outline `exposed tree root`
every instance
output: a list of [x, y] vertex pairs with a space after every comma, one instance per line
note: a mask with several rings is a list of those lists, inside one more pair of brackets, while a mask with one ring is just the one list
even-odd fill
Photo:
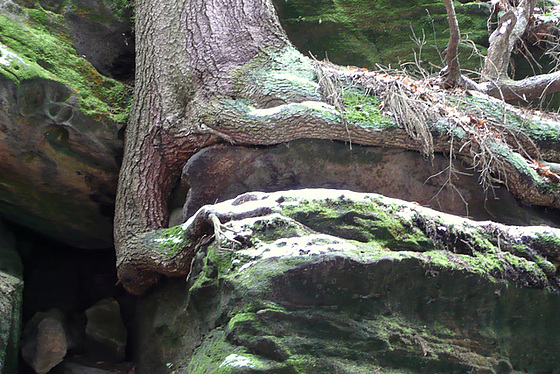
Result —
[[[158, 275], [175, 276], [184, 276], [188, 274], [193, 257], [202, 243], [213, 234], [217, 237], [217, 231], [227, 230], [233, 232], [240, 230], [240, 225], [229, 227], [228, 222], [261, 217], [268, 217], [285, 215], [284, 209], [305, 200], [310, 201], [320, 201], [328, 210], [328, 205], [339, 200], [350, 206], [357, 203], [373, 217], [383, 212], [390, 215], [390, 219], [400, 221], [411, 232], [417, 230], [432, 243], [408, 248], [410, 250], [425, 251], [430, 244], [434, 249], [450, 253], [475, 257], [484, 255], [499, 258], [502, 263], [495, 269], [487, 269], [488, 275], [522, 284], [528, 287], [545, 288], [555, 292], [560, 289], [555, 269], [560, 263], [560, 238], [558, 229], [508, 226], [490, 222], [479, 222], [442, 213], [406, 202], [377, 195], [336, 190], [312, 189], [307, 190], [267, 193], [247, 193], [235, 199], [202, 208], [184, 224], [174, 228], [174, 240], [180, 249], [174, 252], [165, 252], [160, 245], [171, 238], [163, 231], [151, 234], [147, 249], [142, 255], [153, 260], [143, 268], [135, 267], [129, 263], [119, 269], [120, 277], [143, 274], [142, 278], [136, 278], [134, 282], [128, 278], [123, 279], [123, 285], [133, 294], [143, 294], [157, 279]], [[517, 256], [530, 262], [539, 265], [541, 269], [533, 268], [537, 278], [532, 276], [525, 279], [519, 279], [517, 275], [506, 269], [516, 264], [508, 262], [509, 255]], [[229, 247], [238, 250], [251, 243], [252, 231], [245, 234], [250, 240], [228, 240]], [[300, 223], [294, 222], [304, 228], [310, 230]]]
[[[128, 126], [116, 204], [115, 241], [119, 279], [132, 293], [141, 293], [157, 280], [157, 274], [171, 275], [186, 274], [194, 252], [214, 226], [216, 238], [220, 236], [220, 224], [208, 215], [213, 212], [202, 211], [182, 226], [166, 229], [167, 199], [183, 165], [199, 148], [221, 141], [250, 145], [270, 145], [305, 138], [338, 140], [355, 144], [394, 147], [420, 151], [427, 155], [440, 152], [464, 158], [482, 173], [482, 184], [489, 188], [497, 182], [505, 183], [511, 192], [524, 204], [560, 207], [560, 190], [555, 172], [543, 162], [560, 163], [560, 153], [557, 149], [560, 133], [558, 125], [550, 120], [536, 122], [525, 113], [518, 113], [505, 104], [496, 106], [490, 98], [479, 93], [473, 96], [463, 89], [442, 90], [441, 81], [431, 80], [417, 81], [407, 77], [353, 70], [309, 60], [295, 50], [282, 30], [271, 3], [267, 0], [252, 2], [239, 13], [237, 7], [226, 7], [220, 2], [193, 1], [178, 3], [160, 0], [137, 2], [137, 37], [138, 57], [136, 94]], [[348, 86], [358, 86], [364, 91], [381, 99], [383, 112], [401, 126], [386, 126], [373, 119], [349, 121], [341, 90]], [[468, 89], [493, 93], [491, 82], [484, 85], [465, 80]], [[534, 84], [549, 90], [552, 86], [546, 81]], [[500, 98], [509, 95], [503, 87], [499, 87]], [[214, 213], [223, 223], [226, 215]]]

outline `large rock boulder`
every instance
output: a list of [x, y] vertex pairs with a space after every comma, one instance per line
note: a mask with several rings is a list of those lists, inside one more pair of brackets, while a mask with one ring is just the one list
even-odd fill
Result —
[[[560, 231], [543, 227], [520, 227], [468, 220], [379, 195], [337, 190], [310, 190], [270, 193], [249, 193], [223, 203], [204, 207], [182, 227], [187, 232], [192, 225], [201, 228], [201, 219], [208, 218], [218, 240], [210, 241], [203, 236], [187, 283], [168, 281], [139, 303], [137, 332], [136, 361], [139, 372], [156, 373], [226, 372], [231, 373], [365, 372], [460, 373], [554, 372], [560, 365], [559, 332], [560, 283], [555, 271], [559, 263]], [[180, 235], [167, 240], [182, 240]]]
[[[448, 213], [469, 216], [476, 219], [489, 219], [504, 223], [522, 225], [537, 224], [560, 225], [560, 217], [544, 210], [520, 205], [506, 188], [496, 186], [494, 190], [485, 192], [479, 182], [481, 176], [458, 160], [453, 160], [454, 174], [450, 176], [449, 171], [450, 159], [438, 153], [432, 160], [427, 160], [418, 152], [387, 148], [358, 146], [324, 140], [298, 140], [276, 146], [261, 148], [251, 148], [222, 144], [204, 149], [191, 158], [183, 170], [182, 184], [188, 191], [183, 208], [178, 207], [172, 216], [170, 226], [184, 222], [204, 205], [226, 200], [246, 192], [255, 191], [271, 192], [290, 189], [317, 188], [349, 189], [358, 192], [375, 192], [390, 197], [402, 199]], [[177, 192], [177, 205], [183, 204]]]
[[21, 332], [21, 325], [23, 282], [23, 267], [19, 256], [16, 250], [14, 236], [0, 223], [0, 373], [16, 373], [18, 365], [18, 351]]
[[[377, 64], [396, 67], [400, 63], [415, 63], [429, 70], [441, 64], [442, 54], [449, 40], [449, 35], [446, 9], [443, 1], [423, 0], [405, 0], [396, 2], [385, 0], [374, 1], [364, 0], [301, 0], [289, 1], [280, 0], [275, 1], [282, 23], [290, 38], [302, 53], [310, 52], [319, 58], [327, 57], [332, 61], [338, 64], [363, 66], [372, 69], [377, 69]], [[479, 50], [484, 51], [488, 41], [487, 19], [490, 15], [490, 8], [486, 3], [466, 0], [454, 3], [461, 32], [468, 33], [468, 37]], [[461, 63], [463, 67], [475, 70], [480, 66], [480, 58], [467, 44], [461, 46]]]
[[86, 337], [86, 355], [90, 358], [98, 361], [121, 362], [125, 361], [125, 353], [127, 341], [127, 331], [122, 320], [119, 303], [113, 299], [104, 299], [94, 305], [86, 310], [87, 322], [85, 331]]
[[74, 36], [71, 23], [62, 15], [41, 8], [26, 8], [8, 0], [1, 0], [0, 5], [0, 140], [0, 213], [2, 217], [34, 229], [76, 247], [93, 248], [112, 246], [112, 215], [118, 168], [118, 159], [123, 145], [119, 133], [126, 119], [130, 95], [129, 87], [117, 81], [104, 77], [83, 57], [72, 43]]
[[0, 270], [0, 372], [5, 373], [13, 373], [17, 372], [18, 362], [18, 352], [21, 323], [21, 304], [23, 288], [23, 280]]

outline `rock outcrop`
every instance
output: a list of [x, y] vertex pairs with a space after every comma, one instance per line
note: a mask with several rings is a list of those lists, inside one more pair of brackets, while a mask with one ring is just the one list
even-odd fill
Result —
[[[319, 58], [327, 57], [335, 63], [362, 66], [371, 69], [377, 69], [377, 65], [397, 67], [400, 62], [416, 62], [421, 66], [429, 70], [433, 68], [427, 62], [438, 65], [444, 57], [443, 52], [449, 40], [449, 34], [446, 9], [443, 2], [430, 0], [393, 2], [387, 1], [323, 1], [307, 0], [285, 1], [275, 1], [282, 24], [290, 38], [302, 53], [311, 52]], [[463, 32], [468, 32], [468, 37], [479, 50], [484, 50], [488, 40], [487, 20], [490, 15], [490, 7], [485, 3], [467, 1], [455, 3], [459, 24]], [[461, 46], [461, 63], [463, 67], [475, 70], [480, 66], [480, 57], [469, 47]]]
[[119, 303], [112, 299], [106, 299], [97, 303], [85, 311], [87, 322], [85, 331], [86, 337], [86, 355], [90, 358], [97, 361], [120, 362], [125, 361], [125, 353], [127, 341], [127, 331], [122, 321]]
[[128, 86], [102, 75], [83, 57], [78, 48], [80, 43], [72, 44], [72, 40], [80, 39], [73, 30], [75, 17], [67, 10], [73, 8], [76, 14], [82, 9], [68, 2], [65, 15], [49, 11], [39, 5], [19, 3], [36, 8], [27, 8], [8, 0], [0, 1], [0, 147], [0, 213], [3, 218], [31, 228], [74, 246], [84, 248], [106, 248], [112, 245], [112, 224], [113, 204], [122, 143], [119, 132], [125, 121], [131, 93]]
[[344, 373], [394, 371], [413, 373], [442, 372], [467, 373], [551, 372], [560, 365], [558, 338], [560, 320], [556, 311], [560, 305], [560, 283], [555, 272], [559, 262], [560, 236], [559, 230], [541, 227], [520, 227], [468, 220], [379, 195], [354, 193], [349, 191], [311, 189], [276, 193], [248, 193], [226, 202], [202, 208], [185, 226], [197, 224], [197, 217], [214, 216], [216, 241], [202, 240], [187, 283], [168, 281], [140, 302], [138, 324], [135, 328], [138, 341], [151, 341], [150, 345], [136, 348], [136, 361], [139, 372], [160, 373], [214, 372], [255, 373], [337, 372]]
[[53, 309], [46, 312], [38, 313], [26, 324], [23, 335], [22, 352], [22, 356], [28, 365], [30, 365], [37, 374], [46, 374], [53, 368], [62, 362], [68, 351], [70, 344], [65, 326], [65, 318], [62, 312], [56, 309]]
[[298, 140], [272, 147], [252, 148], [222, 144], [204, 149], [191, 158], [183, 170], [182, 181], [183, 191], [187, 191], [185, 204], [179, 188], [175, 197], [177, 207], [170, 221], [170, 226], [182, 223], [204, 205], [226, 200], [246, 192], [257, 191], [270, 192], [290, 189], [317, 188], [347, 189], [358, 192], [374, 192], [390, 197], [402, 199], [445, 212], [481, 220], [487, 219], [508, 224], [557, 226], [560, 222], [558, 215], [541, 209], [520, 205], [504, 186], [485, 193], [479, 182], [481, 176], [457, 160], [452, 161], [457, 172], [450, 177], [447, 170], [450, 160], [438, 153], [433, 160], [427, 160], [418, 152], [378, 147], [367, 147], [323, 140]]

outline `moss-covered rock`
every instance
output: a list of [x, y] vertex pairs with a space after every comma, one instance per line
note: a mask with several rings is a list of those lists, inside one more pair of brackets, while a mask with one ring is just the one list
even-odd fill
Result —
[[[53, 1], [46, 10], [40, 3], [15, 2], [7, 1], [0, 8], [0, 142], [0, 213], [4, 218], [34, 229], [77, 247], [98, 248], [112, 246], [112, 218], [119, 159], [122, 147], [121, 129], [126, 121], [131, 95], [130, 86], [101, 75], [78, 49], [72, 21], [79, 12], [78, 2], [65, 2], [60, 10]], [[113, 15], [105, 22], [114, 23], [118, 17]], [[89, 18], [102, 13], [90, 11]]]
[[[438, 65], [442, 65], [441, 56], [449, 39], [447, 16], [443, 1], [422, 0], [378, 1], [350, 0], [280, 0], [275, 2], [278, 9], [280, 18], [288, 34], [299, 50], [305, 53], [309, 51], [321, 58], [328, 56], [334, 63], [362, 66], [376, 70], [376, 64], [397, 66], [399, 62], [420, 62], [423, 67], [430, 69], [428, 62]], [[486, 21], [489, 15], [489, 9], [486, 4], [478, 2], [455, 2], [457, 16], [461, 30], [480, 50], [484, 51], [488, 38]], [[471, 54], [472, 49], [461, 45], [461, 63], [464, 68], [475, 69], [480, 66], [480, 57]]]
[[201, 249], [195, 260], [187, 283], [170, 281], [141, 302], [137, 340], [151, 343], [138, 348], [138, 369], [152, 373], [299, 373], [322, 372], [351, 373], [470, 373], [551, 372], [560, 365], [558, 340], [560, 296], [554, 255], [559, 249], [558, 230], [533, 227], [523, 228], [462, 219], [378, 195], [329, 190], [304, 190], [269, 194], [249, 193], [231, 201], [204, 208], [225, 222], [217, 241]]

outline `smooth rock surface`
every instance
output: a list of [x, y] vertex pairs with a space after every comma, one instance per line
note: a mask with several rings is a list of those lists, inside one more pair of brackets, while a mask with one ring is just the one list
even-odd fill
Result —
[[22, 355], [26, 363], [31, 366], [37, 374], [43, 374], [47, 373], [54, 367], [61, 363], [66, 355], [69, 345], [64, 324], [64, 315], [59, 310], [53, 309], [47, 312], [38, 313], [27, 323], [24, 330], [22, 348]]
[[2, 35], [0, 48], [0, 217], [30, 228], [78, 248], [108, 248], [112, 246], [112, 220], [119, 161], [122, 150], [122, 135], [118, 133], [125, 122], [131, 94], [128, 86], [115, 80], [102, 76], [76, 49], [71, 40], [72, 33], [63, 16], [49, 10], [61, 11], [54, 2], [43, 7], [33, 2], [22, 0], [17, 4], [10, 1], [0, 1], [0, 27]]
[[272, 147], [252, 148], [224, 145], [213, 146], [203, 150], [191, 158], [183, 171], [182, 184], [190, 188], [181, 216], [176, 212], [171, 221], [170, 226], [178, 224], [194, 214], [201, 206], [229, 199], [246, 192], [253, 191], [269, 192], [290, 189], [313, 188], [327, 188], [348, 189], [359, 192], [373, 192], [413, 202], [448, 213], [466, 215], [479, 220], [489, 219], [499, 222], [522, 225], [531, 224], [545, 224], [555, 226], [560, 223], [560, 217], [557, 213], [519, 205], [505, 187], [498, 188], [485, 194], [480, 185], [477, 174], [463, 166], [459, 160], [453, 163], [458, 172], [452, 181], [456, 189], [447, 184], [448, 175], [445, 171], [450, 161], [442, 155], [436, 155], [433, 161], [426, 160], [419, 152], [377, 147], [365, 147], [353, 145], [351, 149], [344, 143], [319, 140], [299, 140]]

